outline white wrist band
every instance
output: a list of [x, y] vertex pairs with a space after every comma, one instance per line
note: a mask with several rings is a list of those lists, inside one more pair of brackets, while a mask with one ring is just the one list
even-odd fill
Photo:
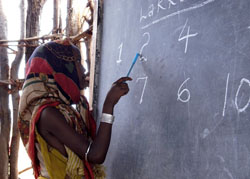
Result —
[[115, 117], [113, 115], [105, 113], [102, 113], [101, 120], [101, 122], [112, 124], [113, 124], [114, 120]]
[[88, 161], [87, 157], [91, 146], [92, 142], [90, 141], [89, 145], [85, 154], [85, 161], [87, 161], [88, 163]]

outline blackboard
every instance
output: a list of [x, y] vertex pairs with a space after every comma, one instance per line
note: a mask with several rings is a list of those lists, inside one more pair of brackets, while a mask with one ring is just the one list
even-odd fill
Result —
[[107, 170], [107, 178], [116, 179], [250, 179], [250, 0], [244, 0], [108, 0], [104, 0], [103, 5], [103, 24], [100, 69], [99, 74], [98, 115], [100, 115], [104, 98], [112, 83], [120, 77], [126, 75], [136, 53], [140, 52], [143, 56], [135, 65], [130, 75], [134, 80], [129, 82], [130, 93], [120, 101], [115, 110], [116, 119], [113, 128], [110, 148], [105, 163]]

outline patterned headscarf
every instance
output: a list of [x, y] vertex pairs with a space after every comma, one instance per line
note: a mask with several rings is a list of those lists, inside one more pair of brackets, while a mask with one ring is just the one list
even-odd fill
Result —
[[[80, 62], [81, 58], [79, 49], [75, 46], [71, 44], [69, 40], [62, 41], [49, 42], [38, 47], [33, 53], [26, 65], [26, 76], [23, 88], [23, 92], [20, 100], [19, 111], [19, 118], [18, 123], [22, 140], [31, 159], [36, 179], [40, 172], [39, 161], [36, 155], [35, 141], [36, 143], [35, 134], [35, 126], [43, 109], [49, 106], [57, 107], [59, 110], [65, 117], [70, 126], [74, 128], [77, 132], [85, 135], [93, 140], [95, 136], [96, 125], [89, 111], [86, 99], [80, 95], [79, 82], [78, 76], [75, 65], [76, 61]], [[84, 172], [85, 178], [93, 178], [94, 176], [92, 169], [88, 162], [84, 161]], [[77, 104], [77, 111], [70, 104]]]

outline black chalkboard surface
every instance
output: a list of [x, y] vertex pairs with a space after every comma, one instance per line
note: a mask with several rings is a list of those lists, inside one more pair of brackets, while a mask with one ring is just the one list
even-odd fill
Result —
[[115, 110], [116, 119], [113, 126], [111, 145], [105, 163], [107, 170], [107, 178], [114, 179], [250, 179], [250, 0], [244, 0], [105, 0], [103, 6], [103, 25], [98, 105], [100, 115], [104, 98], [112, 83], [120, 77], [126, 75], [137, 52], [143, 55], [136, 63], [130, 75], [134, 80], [129, 82], [130, 89], [129, 94], [120, 100]]

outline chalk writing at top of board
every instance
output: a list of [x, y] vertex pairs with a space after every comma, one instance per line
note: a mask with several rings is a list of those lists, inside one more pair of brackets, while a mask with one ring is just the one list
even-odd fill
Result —
[[[150, 27], [151, 26], [167, 19], [174, 16], [179, 15], [183, 13], [197, 9], [202, 7], [215, 1], [217, 0], [207, 0], [193, 5], [187, 8], [180, 10], [177, 11], [159, 18], [141, 27], [141, 29], [145, 29]], [[140, 18], [140, 22], [149, 18], [153, 17], [156, 10], [156, 13], [159, 13], [160, 10], [167, 11], [172, 6], [174, 6], [178, 4], [173, 2], [174, 1], [169, 1], [169, 7], [167, 8], [162, 6], [162, 1], [158, 1], [157, 7], [157, 11], [154, 4], [151, 4], [148, 9], [149, 9], [145, 16], [144, 14], [143, 16], [142, 8], [141, 11]], [[184, 2], [185, 1], [181, 0], [180, 2]]]

